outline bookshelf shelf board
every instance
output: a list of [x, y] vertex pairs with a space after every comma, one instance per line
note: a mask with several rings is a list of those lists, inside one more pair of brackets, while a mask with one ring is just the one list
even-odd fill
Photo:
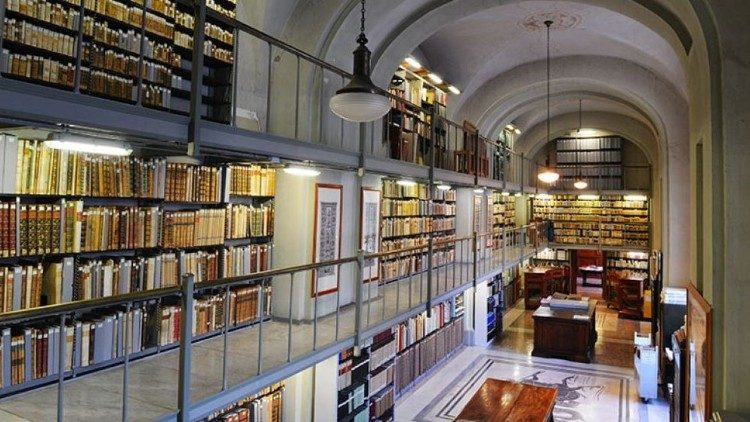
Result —
[[81, 92], [85, 93], [91, 96], [121, 102], [132, 104], [136, 104], [137, 101], [135, 99], [125, 98], [89, 89], [81, 89]]
[[28, 83], [50, 87], [69, 91], [73, 91], [73, 85], [67, 85], [55, 82], [46, 81], [29, 77], [22, 76], [10, 73], [2, 72], [2, 77], [16, 80]]
[[88, 8], [86, 8], [84, 12], [85, 16], [89, 16], [101, 21], [105, 21], [109, 24], [115, 27], [115, 29], [121, 29], [125, 31], [132, 30], [140, 32], [141, 27], [132, 23], [118, 19], [114, 17], [107, 14], [104, 14]]
[[[131, 80], [131, 83], [136, 84], [138, 76], [136, 74], [135, 76], [127, 73], [121, 72], [117, 70], [95, 65], [89, 60], [82, 59], [82, 64], [91, 69], [97, 71], [122, 78]], [[145, 78], [143, 82], [146, 82]], [[82, 76], [82, 78], [86, 76]]]
[[273, 237], [272, 234], [268, 236], [260, 236], [245, 238], [235, 238], [237, 239], [230, 238], [225, 240], [224, 245], [229, 246], [240, 246], [256, 244], [267, 244], [271, 242]]
[[[147, 13], [150, 13], [162, 18], [163, 18], [168, 21], [168, 22], [173, 23], [175, 19], [175, 16], [171, 16], [160, 11], [156, 10], [151, 7], [147, 7], [146, 9]], [[142, 5], [140, 5], [136, 4], [136, 6], [142, 7]]]
[[259, 195], [255, 196], [245, 195], [240, 195], [230, 194], [228, 203], [245, 204], [253, 204], [261, 202], [265, 202], [276, 199], [274, 196], [263, 196]]

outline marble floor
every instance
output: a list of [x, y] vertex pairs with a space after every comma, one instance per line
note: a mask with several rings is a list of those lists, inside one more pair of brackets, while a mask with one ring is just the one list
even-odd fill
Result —
[[[152, 421], [177, 410], [177, 389], [179, 374], [179, 354], [177, 349], [132, 362], [129, 366], [127, 392], [123, 387], [124, 372], [122, 365], [67, 380], [64, 385], [63, 403], [65, 420], [78, 421], [96, 421], [122, 419], [124, 397], [126, 397], [129, 421]], [[291, 359], [299, 358], [321, 347], [354, 335], [354, 305], [340, 308], [338, 319], [335, 314], [319, 318], [317, 325], [296, 322], [291, 325], [291, 346], [289, 336], [290, 326], [288, 322], [276, 319], [229, 333], [226, 342], [227, 387], [231, 387], [258, 375], [259, 358], [264, 373], [287, 362], [290, 354]], [[380, 286], [377, 295], [364, 296], [363, 327], [374, 326], [425, 302], [427, 298], [427, 274], [423, 273]], [[224, 377], [224, 337], [218, 336], [193, 345], [191, 375], [191, 399], [194, 402], [222, 392]], [[0, 421], [52, 421], [56, 419], [58, 387], [54, 384], [0, 399]], [[447, 292], [471, 279], [473, 267], [467, 253], [463, 262], [437, 268], [432, 272], [432, 291], [434, 296]], [[478, 273], [482, 274], [500, 266], [503, 261], [500, 251], [478, 258]], [[533, 247], [508, 250], [504, 261], [511, 265], [534, 253]], [[263, 332], [262, 348], [258, 346], [261, 328]]]
[[632, 336], [634, 331], [648, 331], [649, 323], [618, 319], [615, 311], [599, 305], [596, 324], [599, 335], [595, 353], [595, 362], [591, 364], [574, 363], [563, 360], [531, 357], [533, 342], [532, 313], [517, 305], [504, 316], [504, 336], [489, 347], [467, 347], [430, 374], [428, 378], [400, 398], [395, 411], [397, 421], [428, 421], [453, 420], [487, 377], [534, 383], [558, 388], [558, 398], [554, 412], [554, 421], [642, 421], [647, 422], [668, 420], [668, 405], [661, 400], [645, 404], [640, 401], [634, 381]]

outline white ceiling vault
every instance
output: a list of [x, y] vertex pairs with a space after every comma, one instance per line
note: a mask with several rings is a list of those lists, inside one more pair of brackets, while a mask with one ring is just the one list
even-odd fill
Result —
[[[684, 277], [687, 271], [678, 264], [689, 260], [689, 240], [684, 230], [670, 229], [670, 222], [690, 222], [690, 193], [684, 181], [689, 179], [690, 105], [704, 100], [687, 95], [704, 82], [693, 80], [696, 67], [707, 62], [706, 38], [690, 0], [368, 0], [367, 5], [367, 34], [373, 54], [373, 82], [384, 88], [401, 61], [411, 53], [463, 92], [449, 99], [448, 116], [455, 121], [467, 120], [476, 124], [482, 134], [494, 139], [505, 124], [515, 122], [523, 131], [514, 148], [530, 157], [546, 143], [546, 40], [543, 22], [549, 16], [556, 22], [551, 32], [551, 118], [553, 135], [563, 135], [578, 127], [578, 99], [583, 99], [584, 126], [624, 135], [641, 147], [654, 171], [655, 238], [660, 240], [670, 262], [666, 266], [668, 277]], [[318, 57], [349, 70], [359, 28], [359, 0], [239, 0], [238, 16], [248, 23]]]
[[[367, 33], [373, 53], [373, 81], [384, 87], [401, 60], [414, 52], [436, 72], [461, 89], [462, 93], [451, 98], [448, 115], [456, 121], [468, 120], [477, 124], [483, 134], [494, 138], [501, 127], [512, 121], [525, 130], [533, 128], [545, 119], [545, 35], [543, 21], [549, 17], [556, 22], [551, 31], [552, 59], [552, 116], [565, 115], [577, 108], [577, 99], [584, 98], [584, 115], [600, 112], [636, 119], [653, 131], [653, 139], [663, 143], [652, 147], [664, 157], [670, 143], [684, 137], [687, 130], [687, 51], [693, 43], [683, 21], [694, 18], [679, 0], [369, 0], [367, 4]], [[300, 48], [344, 68], [350, 68], [354, 40], [359, 28], [359, 0], [240, 0], [240, 18]], [[527, 152], [538, 149], [539, 139], [525, 139], [523, 134], [517, 145]]]

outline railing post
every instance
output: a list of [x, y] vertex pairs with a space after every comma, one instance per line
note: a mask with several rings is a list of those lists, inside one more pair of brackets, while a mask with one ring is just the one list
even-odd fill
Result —
[[358, 275], [355, 287], [355, 328], [355, 347], [359, 347], [361, 343], [363, 301], [362, 294], [363, 296], [364, 277], [365, 253], [363, 249], [359, 249], [357, 253], [357, 257]]
[[194, 0], [193, 5], [195, 9], [195, 18], [193, 32], [192, 66], [191, 69], [191, 89], [189, 109], [189, 114], [190, 118], [188, 130], [188, 155], [195, 157], [200, 156], [200, 131], [201, 119], [203, 74], [206, 8], [206, 1]]
[[60, 336], [61, 340], [59, 344], [58, 379], [58, 389], [57, 412], [57, 421], [62, 422], [64, 419], [64, 381], [65, 365], [66, 343], [65, 339], [66, 339], [67, 334], [65, 322], [66, 318], [64, 314], [60, 316], [60, 326], [61, 334]]
[[182, 276], [181, 324], [180, 331], [179, 371], [178, 394], [178, 420], [182, 422], [189, 422], [190, 404], [191, 368], [192, 348], [192, 322], [194, 275], [190, 273]]

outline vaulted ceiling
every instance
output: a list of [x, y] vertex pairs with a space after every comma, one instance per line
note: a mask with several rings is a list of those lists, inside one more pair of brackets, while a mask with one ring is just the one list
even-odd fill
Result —
[[[511, 121], [524, 130], [516, 148], [528, 153], [538, 150], [543, 139], [533, 130], [546, 120], [545, 19], [555, 21], [551, 32], [552, 70], [552, 117], [565, 116], [577, 111], [579, 98], [584, 100], [584, 118], [603, 115], [637, 122], [651, 131], [649, 148], [655, 161], [665, 158], [670, 144], [685, 141], [688, 128], [688, 86], [687, 81], [688, 53], [694, 43], [689, 29], [696, 19], [684, 1], [673, 0], [370, 0], [367, 4], [367, 33], [373, 53], [373, 81], [384, 87], [399, 63], [409, 54], [417, 56], [434, 71], [461, 89], [462, 93], [449, 100], [449, 116], [457, 121], [468, 120], [477, 124], [483, 134], [494, 138], [500, 128]], [[350, 68], [351, 54], [359, 27], [359, 0], [247, 0], [240, 3], [240, 17], [249, 23], [302, 49], [344, 68]]]

